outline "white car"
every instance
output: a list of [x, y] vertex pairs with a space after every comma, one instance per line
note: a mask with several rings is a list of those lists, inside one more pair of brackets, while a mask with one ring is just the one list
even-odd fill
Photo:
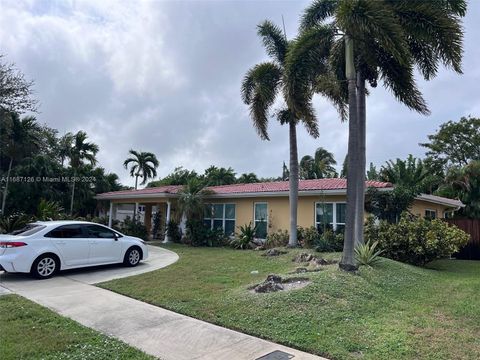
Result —
[[128, 266], [136, 266], [141, 260], [145, 260], [148, 256], [148, 249], [144, 241], [138, 238], [124, 235], [115, 230], [99, 224], [79, 221], [46, 221], [28, 224], [25, 228], [8, 235], [0, 235], [0, 270], [13, 273], [30, 273], [36, 278], [45, 279], [50, 277], [61, 270], [109, 264], [122, 263]]

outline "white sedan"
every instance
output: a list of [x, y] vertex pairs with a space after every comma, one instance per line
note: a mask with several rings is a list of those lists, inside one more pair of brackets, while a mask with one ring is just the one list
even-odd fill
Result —
[[45, 279], [50, 277], [61, 270], [109, 264], [122, 263], [127, 266], [136, 266], [141, 260], [145, 260], [148, 256], [148, 249], [144, 241], [138, 238], [124, 235], [117, 231], [99, 224], [79, 221], [46, 221], [28, 224], [25, 228], [8, 235], [0, 235], [0, 269], [9, 272], [30, 273], [36, 278]]

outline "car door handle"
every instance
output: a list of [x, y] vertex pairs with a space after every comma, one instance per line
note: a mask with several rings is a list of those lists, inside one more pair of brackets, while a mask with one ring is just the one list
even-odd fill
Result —
[[67, 244], [66, 243], [65, 241], [57, 241], [56, 244], [63, 245]]

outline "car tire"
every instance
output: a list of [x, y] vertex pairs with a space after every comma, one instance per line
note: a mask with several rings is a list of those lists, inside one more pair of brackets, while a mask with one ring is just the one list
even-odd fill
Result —
[[38, 279], [46, 279], [50, 278], [55, 275], [56, 272], [58, 272], [60, 265], [58, 258], [54, 255], [50, 254], [46, 254], [37, 258], [32, 265], [31, 272], [32, 276]]
[[142, 252], [140, 248], [138, 247], [132, 247], [127, 250], [127, 251], [124, 258], [124, 265], [130, 267], [134, 267], [138, 265], [142, 258]]

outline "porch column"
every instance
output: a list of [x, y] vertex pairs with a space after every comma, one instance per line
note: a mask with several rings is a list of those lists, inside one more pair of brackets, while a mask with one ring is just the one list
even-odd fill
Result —
[[145, 211], [144, 224], [147, 230], [147, 236], [150, 237], [151, 233], [151, 229], [152, 221], [151, 223], [152, 211], [152, 204], [145, 204]]
[[170, 240], [168, 234], [167, 235], [168, 223], [170, 222], [171, 212], [171, 202], [169, 201], [167, 201], [167, 207], [166, 218], [165, 237], [163, 243], [167, 243], [171, 241]]
[[109, 214], [108, 227], [112, 227], [112, 223], [113, 209], [113, 203], [111, 200], [110, 203]]

